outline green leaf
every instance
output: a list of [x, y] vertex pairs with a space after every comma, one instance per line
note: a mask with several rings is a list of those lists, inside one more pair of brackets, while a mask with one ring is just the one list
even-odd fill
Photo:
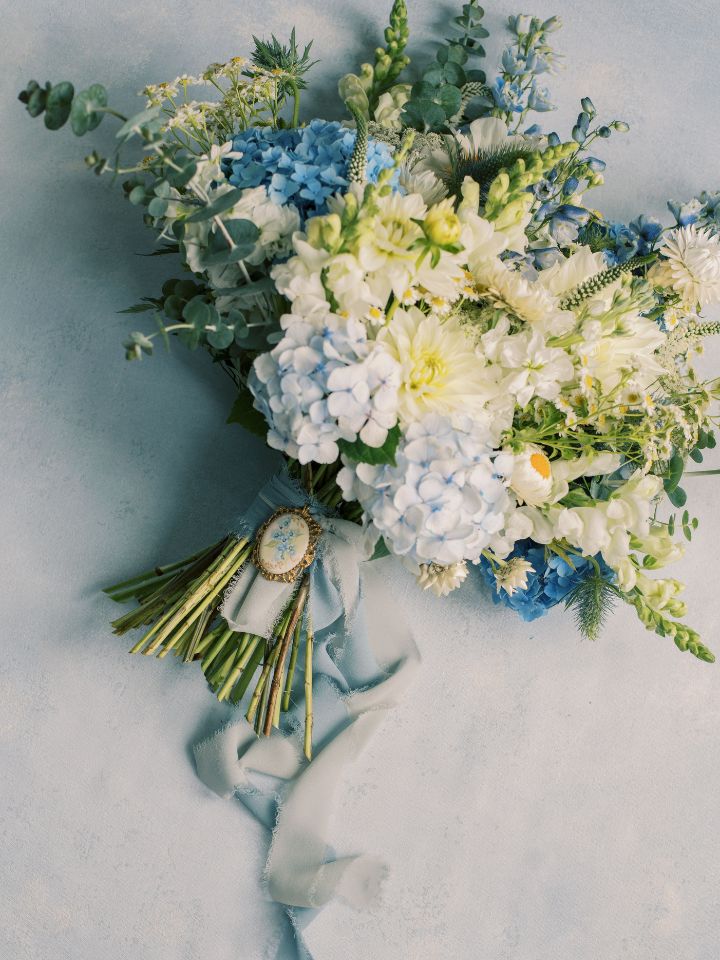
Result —
[[145, 312], [156, 309], [156, 304], [153, 302], [142, 302], [117, 312], [124, 314], [135, 314]]
[[74, 106], [73, 100], [74, 92], [73, 84], [67, 82], [63, 82], [51, 87], [47, 95], [45, 107], [45, 125], [48, 129], [55, 130], [63, 126], [71, 115], [71, 111]]
[[240, 201], [245, 188], [237, 188], [223, 194], [211, 203], [203, 207], [185, 219], [186, 222], [192, 223], [204, 221], [222, 213], [236, 205]]
[[248, 387], [241, 387], [236, 399], [226, 421], [228, 424], [237, 423], [250, 432], [264, 439], [268, 431], [268, 426], [263, 416], [253, 405], [253, 397]]
[[108, 100], [105, 86], [96, 83], [75, 96], [70, 114], [71, 126], [73, 131], [77, 136], [81, 136], [97, 127], [102, 120], [104, 115], [100, 108], [106, 108]]
[[354, 461], [367, 463], [373, 465], [380, 465], [387, 464], [396, 466], [395, 456], [401, 435], [400, 427], [397, 423], [388, 433], [385, 443], [380, 447], [370, 447], [358, 438], [353, 442], [341, 439], [337, 442], [341, 452]]
[[389, 556], [391, 552], [388, 548], [383, 538], [381, 536], [376, 545], [370, 560], [374, 560]]
[[702, 463], [704, 458], [702, 452], [697, 447], [690, 452], [690, 456], [693, 461], [697, 463]]
[[129, 118], [120, 128], [116, 133], [116, 139], [127, 139], [133, 135], [142, 133], [144, 130], [148, 131], [162, 123], [162, 108], [158, 105], [146, 109]]
[[166, 175], [168, 183], [173, 187], [179, 189], [187, 185], [197, 171], [197, 165], [195, 161], [191, 159], [180, 171], [169, 170]]
[[684, 507], [687, 501], [687, 494], [681, 487], [677, 486], [666, 492], [669, 500], [676, 508], [680, 508]]
[[168, 201], [165, 199], [157, 196], [152, 198], [148, 206], [148, 212], [151, 216], [156, 218], [163, 217], [167, 210], [168, 206]]
[[210, 305], [204, 300], [202, 296], [196, 296], [185, 305], [182, 315], [184, 320], [188, 323], [192, 324], [198, 331], [203, 331], [207, 325], [213, 322], [213, 311]]
[[234, 328], [220, 321], [215, 326], [215, 330], [206, 330], [206, 338], [209, 344], [214, 348], [218, 350], [225, 350], [234, 342]]

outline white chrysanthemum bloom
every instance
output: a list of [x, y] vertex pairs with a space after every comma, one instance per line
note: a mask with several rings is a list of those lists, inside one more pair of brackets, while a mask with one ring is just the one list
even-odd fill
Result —
[[510, 269], [497, 259], [489, 260], [484, 256], [471, 254], [468, 258], [468, 265], [476, 280], [477, 284], [496, 305], [507, 310], [512, 314], [547, 335], [561, 335], [571, 330], [575, 324], [575, 316], [571, 311], [560, 310], [555, 297], [540, 284], [523, 277], [518, 271]]
[[528, 445], [521, 453], [512, 455], [512, 467], [508, 475], [510, 487], [521, 502], [534, 506], [539, 506], [550, 501], [553, 485], [553, 475], [551, 462], [541, 448], [535, 445]]
[[480, 412], [487, 400], [497, 393], [496, 378], [491, 368], [484, 366], [458, 320], [452, 317], [443, 319], [431, 313], [426, 315], [416, 307], [397, 309], [390, 323], [379, 332], [378, 339], [401, 368], [398, 409], [402, 423], [409, 423], [431, 412], [447, 414], [460, 411], [472, 414]]
[[498, 594], [503, 588], [510, 597], [517, 591], [527, 589], [527, 579], [529, 574], [536, 571], [530, 562], [520, 557], [515, 557], [500, 565], [494, 572], [495, 579]]
[[706, 228], [699, 228], [693, 224], [673, 231], [664, 238], [661, 250], [663, 259], [654, 266], [649, 275], [653, 282], [669, 287], [679, 295], [686, 306], [692, 309], [720, 301], [720, 237]]
[[417, 582], [424, 591], [430, 589], [436, 596], [443, 597], [461, 586], [469, 574], [466, 561], [462, 561], [445, 566], [435, 563], [421, 564], [417, 576]]
[[460, 417], [453, 419], [435, 414], [429, 414], [407, 427], [396, 452], [396, 465], [375, 466], [346, 460], [337, 480], [346, 500], [359, 499], [367, 520], [377, 529], [393, 552], [417, 564], [434, 563], [445, 566], [467, 560], [477, 561], [496, 533], [503, 529], [507, 513], [514, 507], [494, 463], [495, 452], [488, 441], [489, 431], [481, 418]]
[[407, 194], [420, 194], [425, 204], [429, 206], [439, 202], [447, 196], [448, 190], [444, 183], [430, 169], [419, 169], [415, 166], [404, 164], [400, 169], [399, 185]]
[[514, 395], [520, 407], [525, 407], [535, 395], [549, 401], [558, 398], [562, 386], [574, 380], [575, 372], [572, 360], [565, 350], [546, 346], [544, 336], [537, 330], [524, 330], [517, 334], [507, 335], [509, 327], [507, 318], [502, 318], [495, 328], [481, 337], [481, 349], [499, 370], [502, 390]]
[[[539, 272], [537, 278], [538, 282], [555, 297], [561, 299], [593, 276], [607, 269], [607, 264], [602, 252], [594, 252], [587, 246], [579, 246], [569, 257], [561, 258], [550, 267]], [[596, 311], [606, 310], [610, 308], [614, 294], [622, 283], [622, 277], [583, 300], [583, 307]]]
[[400, 375], [399, 366], [379, 344], [368, 341], [364, 325], [327, 312], [322, 323], [316, 315], [311, 322], [296, 317], [290, 322], [284, 317], [284, 337], [271, 352], [260, 355], [254, 362], [249, 385], [255, 397], [255, 404], [269, 424], [268, 445], [282, 451], [302, 462], [334, 463], [339, 457], [338, 439], [352, 440], [359, 438], [370, 446], [378, 447], [384, 443], [389, 429], [397, 422], [397, 394]]

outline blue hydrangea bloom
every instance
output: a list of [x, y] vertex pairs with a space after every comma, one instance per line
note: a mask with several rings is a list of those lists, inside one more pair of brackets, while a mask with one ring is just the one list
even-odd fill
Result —
[[[494, 602], [502, 604], [516, 611], [524, 621], [529, 622], [545, 615], [551, 608], [565, 600], [575, 587], [585, 580], [595, 570], [590, 558], [572, 556], [573, 567], [556, 554], [545, 555], [545, 548], [528, 539], [517, 543], [510, 557], [520, 557], [531, 563], [535, 571], [527, 576], [527, 589], [515, 591], [511, 597], [502, 589], [498, 592], [491, 564], [484, 558], [480, 559], [480, 570], [485, 580], [491, 588]], [[594, 559], [598, 564], [604, 577], [614, 583], [615, 575], [598, 554]]]
[[[275, 130], [267, 128], [251, 128], [236, 135], [233, 140], [233, 148], [241, 157], [224, 161], [224, 169], [230, 183], [238, 187], [266, 186], [270, 199], [279, 204], [291, 203], [297, 207], [303, 219], [326, 211], [328, 197], [348, 187], [347, 168], [355, 146], [356, 132], [338, 123], [315, 119], [305, 127], [287, 130]], [[367, 179], [374, 183], [382, 170], [392, 165], [391, 151], [386, 144], [370, 139], [367, 160]]]

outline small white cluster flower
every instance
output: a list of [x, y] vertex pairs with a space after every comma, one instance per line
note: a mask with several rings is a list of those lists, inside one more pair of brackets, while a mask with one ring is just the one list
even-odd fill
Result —
[[445, 565], [434, 563], [420, 565], [417, 575], [418, 585], [424, 590], [431, 590], [437, 597], [443, 597], [461, 586], [468, 576], [468, 567], [465, 561]]
[[428, 414], [408, 426], [396, 451], [396, 465], [376, 466], [345, 460], [337, 481], [346, 500], [358, 499], [368, 519], [394, 552], [417, 564], [435, 563], [445, 566], [466, 560], [477, 561], [481, 553], [504, 528], [507, 515], [514, 507], [493, 450], [487, 425], [479, 418], [462, 417], [453, 419], [436, 414]]
[[256, 405], [264, 415], [270, 427], [267, 439], [270, 446], [283, 451], [301, 462], [334, 463], [339, 457], [338, 439], [353, 441], [359, 438], [369, 446], [380, 447], [397, 420], [397, 396], [399, 381], [399, 366], [380, 344], [368, 341], [364, 325], [327, 312], [308, 321], [292, 315], [283, 317], [284, 337], [271, 352], [262, 354], [255, 360], [249, 384], [256, 398]]
[[498, 594], [503, 588], [510, 597], [517, 591], [527, 589], [527, 579], [529, 574], [536, 571], [530, 562], [520, 557], [515, 557], [498, 565], [494, 574]]

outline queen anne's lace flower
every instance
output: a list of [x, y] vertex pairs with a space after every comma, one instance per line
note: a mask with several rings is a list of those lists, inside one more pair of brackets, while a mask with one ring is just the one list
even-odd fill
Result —
[[490, 445], [488, 428], [481, 420], [464, 417], [457, 419], [429, 414], [407, 428], [396, 453], [396, 465], [375, 466], [346, 460], [337, 480], [347, 500], [358, 499], [368, 519], [394, 552], [418, 564], [434, 563], [447, 566], [465, 560], [477, 561], [482, 551], [504, 527], [507, 513], [514, 507]]
[[381, 446], [397, 419], [397, 392], [399, 381], [399, 366], [381, 345], [369, 342], [362, 324], [329, 314], [313, 317], [310, 321], [291, 316], [283, 317], [284, 337], [271, 352], [260, 355], [255, 361], [249, 383], [255, 398], [255, 404], [269, 423], [268, 445], [304, 462], [333, 463], [339, 456], [338, 439], [353, 441], [358, 438], [370, 446]]

